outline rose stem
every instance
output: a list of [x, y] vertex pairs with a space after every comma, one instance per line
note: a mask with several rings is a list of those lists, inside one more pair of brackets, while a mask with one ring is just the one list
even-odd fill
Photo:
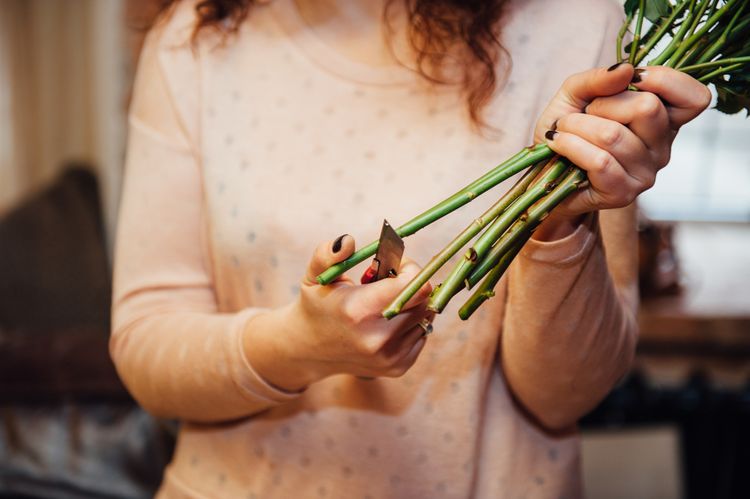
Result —
[[526, 233], [515, 242], [501, 258], [497, 265], [490, 270], [478, 288], [467, 301], [459, 310], [459, 317], [463, 320], [467, 320], [478, 308], [482, 303], [495, 295], [494, 289], [507, 268], [531, 236], [531, 233]]
[[[508, 249], [501, 256], [497, 263], [481, 274], [477, 272], [476, 282], [484, 278], [473, 294], [459, 310], [459, 316], [462, 320], [466, 320], [487, 300], [495, 295], [494, 289], [504, 273], [530, 237], [534, 230], [549, 213], [551, 208], [549, 200], [555, 197], [555, 194], [564, 190], [572, 192], [577, 189], [580, 184], [585, 181], [585, 176], [582, 171], [576, 168], [570, 170], [566, 177], [556, 189], [532, 208], [525, 220], [518, 220], [518, 229], [513, 232], [514, 237], [502, 238], [509, 242], [503, 245]], [[567, 192], [556, 198], [553, 202], [559, 203], [567, 196]]]
[[409, 283], [382, 313], [385, 318], [389, 319], [399, 314], [403, 307], [411, 298], [434, 274], [440, 268], [475, 236], [479, 233], [484, 226], [489, 223], [502, 213], [517, 198], [524, 193], [529, 185], [543, 168], [545, 163], [541, 162], [528, 170], [516, 184], [489, 209], [467, 227], [442, 250], [434, 256], [422, 270]]
[[[399, 227], [396, 231], [401, 237], [407, 237], [471, 201], [475, 198], [508, 178], [532, 165], [551, 157], [553, 153], [546, 144], [539, 144], [531, 148], [526, 148], [478, 179], [445, 200], [413, 218]], [[378, 241], [374, 241], [362, 248], [345, 260], [328, 268], [317, 277], [317, 281], [321, 284], [328, 284], [346, 271], [375, 254], [378, 246]]]
[[440, 285], [432, 294], [427, 305], [428, 310], [440, 313], [451, 298], [464, 287], [464, 280], [479, 259], [483, 258], [491, 246], [514, 221], [530, 206], [553, 188], [556, 180], [565, 170], [568, 166], [564, 160], [556, 157], [551, 159], [546, 170], [534, 184], [522, 195], [511, 204], [505, 212], [498, 216], [465, 254], [464, 256]]

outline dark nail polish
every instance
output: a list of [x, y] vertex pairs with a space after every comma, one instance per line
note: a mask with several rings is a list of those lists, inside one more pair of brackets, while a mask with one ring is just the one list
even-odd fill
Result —
[[548, 140], [552, 141], [559, 132], [558, 132], [554, 130], [548, 130], [545, 134], [545, 138]]
[[623, 61], [616, 63], [611, 66], [608, 68], [607, 69], [608, 72], [614, 71], [615, 70], [625, 62]]
[[631, 80], [631, 83], [638, 83], [642, 81], [642, 79], [646, 72], [646, 70], [642, 68], [635, 68], [633, 76]]
[[335, 239], [332, 245], [332, 249], [333, 253], [337, 253], [341, 250], [343, 238], [348, 234], [344, 234]]
[[549, 130], [553, 131], [557, 130], [558, 122], [557, 118], [551, 125], [549, 129]]

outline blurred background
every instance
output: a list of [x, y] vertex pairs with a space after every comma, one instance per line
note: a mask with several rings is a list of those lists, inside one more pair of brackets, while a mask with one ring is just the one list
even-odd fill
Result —
[[[111, 248], [116, 219], [126, 138], [126, 109], [138, 51], [154, 1], [143, 0], [0, 0], [0, 497], [151, 497], [174, 445], [173, 423], [153, 419], [136, 406], [119, 383], [108, 356]], [[585, 485], [589, 498], [750, 498], [750, 266], [750, 119], [709, 112], [683, 129], [674, 150], [671, 167], [662, 172], [655, 187], [641, 198], [640, 250], [642, 305], [640, 315], [642, 334], [634, 370], [614, 392], [583, 421]]]

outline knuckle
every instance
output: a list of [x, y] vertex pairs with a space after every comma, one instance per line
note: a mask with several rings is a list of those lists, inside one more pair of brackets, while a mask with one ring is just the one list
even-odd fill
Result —
[[614, 123], [603, 127], [600, 133], [600, 138], [602, 145], [608, 148], [616, 146], [620, 141], [622, 137], [622, 130], [620, 125]]
[[606, 151], [600, 151], [593, 155], [592, 162], [592, 167], [595, 172], [601, 174], [606, 174], [610, 168], [613, 159], [610, 153]]
[[358, 349], [360, 353], [368, 357], [376, 360], [379, 358], [378, 354], [381, 349], [381, 342], [374, 338], [367, 338], [359, 341], [358, 344]]
[[343, 303], [341, 307], [341, 312], [342, 318], [349, 327], [357, 327], [363, 324], [367, 317], [366, 311], [359, 301], [348, 297]]
[[639, 97], [636, 106], [637, 113], [642, 116], [648, 118], [652, 118], [659, 115], [662, 111], [664, 105], [663, 104], [659, 97], [652, 93], [648, 92], [643, 92]]
[[643, 179], [642, 184], [643, 190], [646, 190], [652, 188], [655, 184], [656, 178], [656, 174], [649, 174]]
[[569, 90], [576, 87], [576, 83], [579, 76], [578, 74], [573, 74], [564, 79], [562, 84], [562, 88]]
[[562, 131], [570, 130], [571, 126], [571, 122], [572, 116], [575, 114], [567, 114], [567, 115], [560, 117], [557, 121], [557, 130]]
[[584, 108], [583, 113], [588, 115], [599, 116], [602, 114], [604, 102], [600, 96], [594, 99]]
[[662, 168], [668, 165], [671, 159], [671, 148], [665, 148], [664, 150], [659, 152], [656, 156], [655, 160], [658, 168]]

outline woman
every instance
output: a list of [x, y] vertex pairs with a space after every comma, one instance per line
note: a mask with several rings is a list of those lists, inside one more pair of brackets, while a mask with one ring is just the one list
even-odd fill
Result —
[[[576, 420], [595, 405], [628, 369], [636, 342], [635, 233], [631, 200], [652, 184], [657, 170], [666, 164], [676, 130], [708, 105], [709, 91], [691, 78], [663, 67], [636, 71], [629, 64], [589, 70], [611, 64], [621, 8], [601, 0], [544, 1], [456, 1], [276, 0], [260, 3], [220, 1], [177, 2], [150, 33], [141, 58], [132, 108], [126, 179], [117, 247], [112, 353], [122, 378], [138, 401], [155, 415], [183, 420], [174, 459], [167, 472], [159, 497], [578, 497], [581, 493]], [[588, 171], [590, 185], [543, 223], [498, 287], [497, 296], [466, 324], [458, 321], [454, 304], [434, 320], [435, 334], [425, 337], [427, 285], [401, 316], [386, 322], [379, 314], [424, 262], [484, 206], [471, 206], [407, 240], [407, 258], [397, 277], [359, 286], [357, 271], [324, 288], [315, 283], [315, 275], [375, 237], [383, 217], [396, 223], [440, 200], [529, 142], [534, 136]], [[631, 80], [642, 92], [625, 92]]]

